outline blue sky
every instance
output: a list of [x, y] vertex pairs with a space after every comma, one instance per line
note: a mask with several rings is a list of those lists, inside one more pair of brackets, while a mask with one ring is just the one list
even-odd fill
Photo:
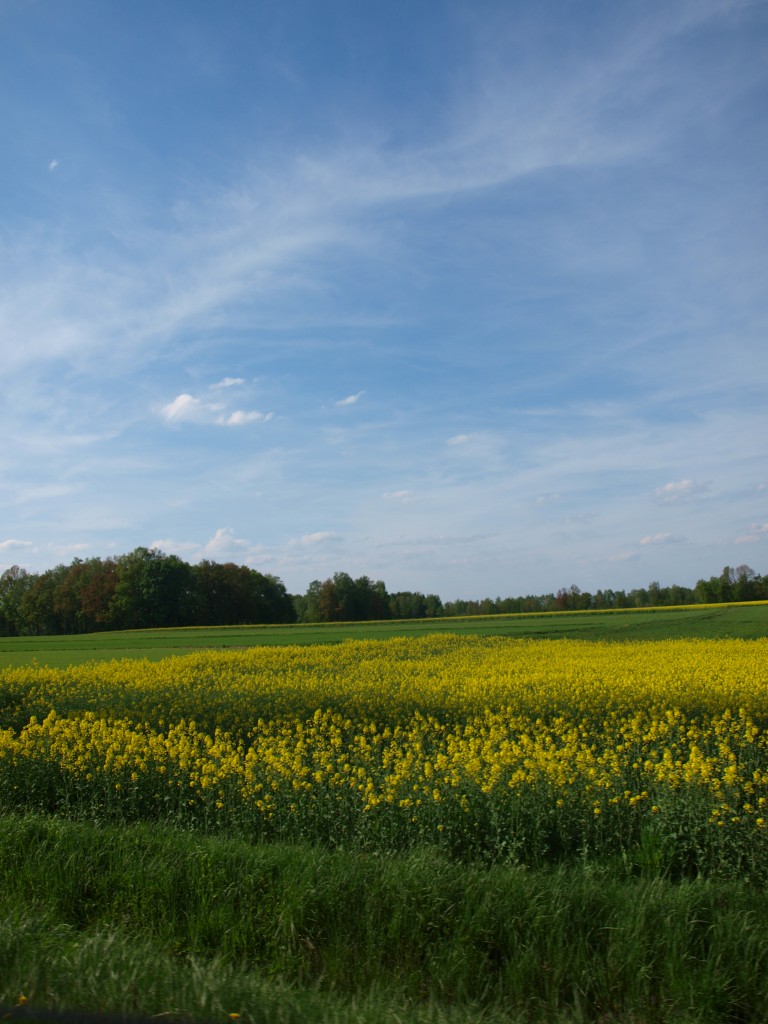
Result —
[[695, 582], [730, 563], [768, 573], [768, 217], [768, 4], [735, 0], [386, 1], [132, 0], [0, 0], [0, 571], [15, 563], [32, 569], [154, 545], [187, 559], [233, 560], [279, 576], [294, 594], [339, 570], [451, 599], [544, 592], [575, 584], [584, 590]]

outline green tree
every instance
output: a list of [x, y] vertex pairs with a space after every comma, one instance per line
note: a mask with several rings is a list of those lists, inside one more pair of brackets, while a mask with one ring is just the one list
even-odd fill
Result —
[[354, 580], [347, 572], [336, 572], [334, 576], [322, 582], [314, 581], [307, 593], [305, 600], [299, 610], [303, 621], [323, 621], [328, 622], [374, 620], [386, 619], [391, 616], [390, 600], [383, 581], [374, 582], [365, 575]]
[[426, 617], [427, 609], [427, 603], [424, 594], [417, 592], [404, 591], [394, 593], [389, 596], [389, 608], [391, 617], [397, 619], [417, 619]]
[[117, 627], [122, 629], [156, 627], [167, 627], [187, 624], [191, 621], [193, 600], [192, 575], [190, 566], [174, 555], [167, 555], [157, 550], [140, 547], [129, 554], [117, 559], [117, 580], [110, 604], [110, 616]]
[[37, 576], [14, 564], [0, 575], [0, 628], [4, 635], [21, 635], [26, 632], [22, 614], [22, 602], [26, 593], [35, 583]]
[[320, 616], [319, 603], [319, 596], [322, 585], [321, 581], [317, 580], [313, 580], [309, 585], [305, 595], [298, 595], [293, 598], [294, 609], [297, 621], [306, 623], [322, 621]]
[[111, 626], [110, 607], [118, 581], [117, 562], [111, 558], [105, 559], [93, 558], [73, 567], [73, 578], [66, 582], [79, 594], [80, 608], [80, 623], [83, 631], [94, 631]]
[[194, 595], [194, 622], [198, 625], [232, 625], [245, 624], [253, 621], [249, 574], [248, 568], [231, 563], [220, 563], [204, 560], [192, 568]]
[[292, 599], [287, 593], [283, 583], [277, 577], [234, 563], [217, 563], [205, 560], [192, 568], [194, 596], [194, 622], [199, 625], [230, 625], [292, 622], [296, 620], [296, 612]]
[[69, 609], [63, 606], [59, 611], [56, 607], [56, 594], [68, 572], [68, 566], [60, 565], [37, 575], [31, 586], [26, 589], [21, 599], [19, 611], [24, 624], [24, 633], [37, 635], [74, 632], [74, 614], [69, 614]]
[[747, 565], [739, 565], [733, 572], [733, 585], [734, 599], [737, 601], [745, 601], [758, 600], [759, 586], [757, 583], [757, 576], [754, 570]]
[[274, 575], [261, 573], [253, 569], [249, 569], [249, 593], [253, 617], [249, 621], [257, 623], [288, 623], [296, 621], [296, 615], [292, 600], [281, 580]]

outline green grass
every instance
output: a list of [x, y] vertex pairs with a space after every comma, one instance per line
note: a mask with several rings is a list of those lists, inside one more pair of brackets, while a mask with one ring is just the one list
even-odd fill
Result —
[[621, 863], [541, 871], [453, 863], [429, 848], [399, 857], [382, 857], [298, 846], [260, 846], [151, 826], [109, 827], [31, 816], [0, 816], [0, 1005], [13, 1005], [23, 993], [30, 1008], [80, 1008], [138, 1015], [168, 1014], [224, 1023], [235, 1012], [246, 1022], [455, 1022], [629, 1022], [644, 1024], [764, 1021], [768, 997], [768, 905], [763, 894], [739, 879], [714, 884], [702, 879], [675, 884], [651, 873], [634, 878]]
[[335, 643], [348, 639], [382, 639], [394, 636], [420, 636], [441, 631], [467, 635], [502, 635], [514, 637], [565, 638], [596, 640], [656, 640], [680, 637], [720, 638], [725, 637], [755, 638], [768, 636], [768, 601], [744, 604], [689, 606], [671, 608], [481, 616], [474, 617], [333, 624], [180, 628], [98, 633], [69, 636], [0, 638], [0, 667], [24, 665], [33, 662], [58, 667], [95, 660], [131, 657], [156, 660], [202, 648], [222, 649], [264, 645]]

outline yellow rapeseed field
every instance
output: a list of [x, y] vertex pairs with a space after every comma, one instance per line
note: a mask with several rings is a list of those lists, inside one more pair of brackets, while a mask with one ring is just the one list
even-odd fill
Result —
[[25, 807], [121, 820], [158, 819], [259, 837], [392, 849], [428, 842], [461, 854], [542, 862], [577, 855], [668, 856], [689, 871], [759, 864], [768, 844], [768, 640], [686, 640], [621, 644], [443, 636], [344, 643], [334, 646], [256, 648], [242, 651], [198, 653], [159, 662], [117, 661], [57, 669], [31, 667], [0, 672], [0, 790], [6, 809]]

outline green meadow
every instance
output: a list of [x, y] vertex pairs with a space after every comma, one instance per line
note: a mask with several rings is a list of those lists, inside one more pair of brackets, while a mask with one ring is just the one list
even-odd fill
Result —
[[768, 636], [768, 601], [723, 605], [703, 605], [599, 611], [556, 612], [372, 622], [170, 628], [68, 635], [0, 638], [0, 668], [34, 663], [57, 667], [89, 661], [122, 658], [147, 658], [156, 660], [200, 649], [239, 649], [253, 646], [299, 644], [333, 644], [349, 639], [384, 639], [395, 636], [421, 636], [444, 631], [461, 635], [499, 635], [515, 637], [598, 640], [657, 640], [683, 637], [748, 639]]

